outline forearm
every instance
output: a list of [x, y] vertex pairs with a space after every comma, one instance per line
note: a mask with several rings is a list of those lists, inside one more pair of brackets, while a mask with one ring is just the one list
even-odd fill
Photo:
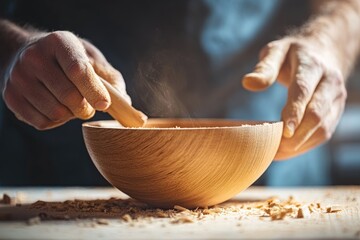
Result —
[[2, 85], [4, 74], [11, 60], [19, 49], [27, 43], [32, 39], [40, 33], [33, 29], [27, 28], [23, 28], [7, 20], [0, 19], [0, 86]]
[[340, 68], [345, 79], [349, 75], [359, 53], [360, 47], [360, 0], [314, 0], [311, 2], [314, 16], [309, 22], [302, 27], [298, 33], [300, 36], [305, 37], [312, 38], [321, 44], [332, 49], [332, 51], [335, 55], [335, 62]]

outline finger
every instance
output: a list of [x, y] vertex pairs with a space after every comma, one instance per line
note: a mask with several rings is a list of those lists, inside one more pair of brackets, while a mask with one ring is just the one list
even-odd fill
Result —
[[305, 111], [306, 107], [311, 99], [314, 92], [323, 74], [323, 68], [311, 57], [307, 55], [301, 55], [302, 52], [298, 50], [296, 46], [291, 46], [289, 52], [289, 58], [291, 69], [291, 83], [288, 90], [288, 97], [287, 102], [282, 112], [282, 118], [284, 122], [284, 129], [283, 133], [284, 137], [289, 138], [293, 136], [295, 131], [299, 125], [304, 116]]
[[96, 73], [103, 79], [110, 83], [112, 86], [116, 88], [121, 96], [131, 105], [131, 99], [129, 95], [127, 94], [126, 89], [125, 82], [120, 72], [114, 69], [110, 64], [106, 66], [97, 63], [97, 61], [94, 61], [93, 65]]
[[[306, 142], [300, 147], [296, 148], [298, 150], [294, 150], [292, 147], [290, 151], [286, 151], [280, 148], [275, 157], [275, 160], [283, 160], [291, 158], [302, 154], [308, 152], [308, 151], [317, 147], [322, 144], [326, 141], [330, 139], [330, 137], [334, 130], [334, 126], [336, 126], [336, 118], [332, 115], [328, 120], [329, 123], [324, 123], [324, 125], [316, 129], [316, 130]], [[336, 114], [331, 114], [334, 115]]]
[[96, 61], [104, 65], [108, 62], [107, 61], [105, 57], [99, 49], [98, 49], [92, 44], [88, 41], [84, 39], [80, 39], [85, 48], [85, 50], [90, 59], [92, 58], [97, 60]]
[[11, 76], [11, 81], [13, 85], [17, 90], [21, 90], [21, 95], [40, 112], [53, 122], [65, 122], [74, 116], [71, 113], [66, 107], [59, 103], [57, 99], [50, 93], [41, 82], [37, 80], [35, 76], [31, 76], [31, 74], [28, 74], [25, 69], [21, 65], [23, 64], [18, 64], [14, 69]]
[[56, 59], [67, 77], [77, 88], [83, 97], [97, 110], [106, 110], [109, 106], [111, 102], [109, 94], [104, 86], [98, 78], [93, 68], [90, 63], [82, 44], [75, 35], [69, 33], [58, 32], [51, 34], [54, 39], [52, 47], [55, 52]]
[[311, 101], [308, 105], [305, 116], [298, 130], [292, 138], [283, 138], [275, 158], [278, 160], [286, 159], [303, 153], [317, 146], [330, 139], [344, 110], [346, 98], [346, 89], [341, 78], [336, 74], [325, 74], [325, 76], [317, 88]]
[[82, 119], [88, 119], [92, 117], [95, 113], [94, 109], [81, 94], [74, 84], [68, 79], [61, 69], [57, 62], [52, 61], [48, 59], [48, 67], [41, 71], [37, 71], [37, 77], [45, 86], [56, 98], [58, 101], [69, 109], [75, 117]]
[[299, 150], [303, 144], [307, 142], [323, 123], [324, 119], [328, 117], [331, 112], [332, 105], [328, 103], [334, 103], [334, 92], [337, 90], [334, 90], [328, 80], [325, 76], [319, 84], [308, 105], [307, 105], [303, 119], [295, 133], [291, 139], [289, 139], [292, 144], [295, 151]]
[[47, 88], [39, 81], [35, 81], [33, 86], [25, 91], [28, 93], [24, 93], [24, 97], [40, 112], [53, 122], [66, 122], [74, 118], [73, 114], [69, 110], [69, 109], [59, 102]]
[[290, 44], [287, 38], [281, 40], [275, 41], [268, 44], [262, 51], [263, 52], [260, 57], [260, 61], [255, 67], [254, 71], [244, 76], [242, 83], [245, 88], [252, 91], [259, 91], [263, 90], [268, 87], [274, 83], [285, 60]]
[[335, 131], [337, 125], [344, 110], [345, 105], [345, 101], [340, 98], [337, 98], [333, 104], [331, 104], [332, 106], [331, 110], [327, 116], [323, 123], [311, 137], [308, 141], [306, 141], [303, 145], [299, 147], [299, 151], [306, 151], [316, 147], [326, 141], [330, 140], [331, 137]]
[[61, 123], [51, 123], [51, 121], [34, 107], [22, 96], [20, 94], [12, 84], [13, 83], [9, 82], [8, 83], [5, 90], [3, 93], [3, 98], [7, 106], [15, 115], [19, 120], [24, 122], [34, 127], [39, 130], [44, 130], [49, 129], [56, 126]]

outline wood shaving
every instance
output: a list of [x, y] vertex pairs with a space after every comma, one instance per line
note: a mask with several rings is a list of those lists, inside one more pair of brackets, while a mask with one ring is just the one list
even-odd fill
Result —
[[5, 193], [4, 192], [2, 200], [0, 200], [0, 203], [3, 204], [10, 204], [11, 203], [11, 199], [10, 196]]
[[30, 225], [36, 225], [41, 223], [41, 219], [38, 215], [37, 217], [34, 217], [27, 220], [27, 224]]
[[176, 224], [187, 223], [192, 223], [194, 222], [191, 218], [187, 217], [181, 217], [179, 218], [178, 218], [174, 220], [171, 221], [172, 224]]
[[310, 211], [310, 207], [300, 207], [298, 210], [297, 218], [309, 218], [311, 214], [312, 211], [313, 213], [313, 210]]
[[182, 211], [188, 211], [190, 210], [186, 208], [178, 205], [175, 205], [174, 208], [175, 210]]
[[102, 200], [69, 200], [62, 202], [50, 202], [38, 201], [30, 205], [30, 208], [39, 212], [39, 216], [41, 220], [50, 219], [82, 219], [91, 218], [98, 219], [94, 222], [99, 225], [108, 225], [107, 219], [114, 218], [134, 226], [141, 225], [141, 221], [145, 222], [152, 223], [154, 219], [162, 219], [172, 224], [178, 224], [193, 223], [220, 216], [226, 221], [227, 216], [234, 216], [240, 220], [249, 216], [257, 216], [262, 220], [279, 221], [287, 218], [292, 219], [302, 219], [311, 217], [311, 214], [320, 214], [337, 212], [341, 210], [333, 206], [324, 209], [319, 202], [306, 204], [296, 201], [293, 196], [290, 196], [284, 200], [274, 197], [261, 201], [257, 201], [247, 202], [235, 200], [231, 200], [215, 206], [209, 207], [199, 207], [193, 210], [177, 205], [170, 209], [149, 208], [149, 206], [132, 199], [127, 199], [113, 198]]
[[331, 207], [327, 207], [326, 210], [327, 213], [334, 213], [339, 212], [342, 210], [337, 206], [329, 206]]
[[126, 214], [122, 216], [122, 219], [126, 222], [132, 222], [132, 217], [128, 214]]
[[17, 204], [16, 203], [15, 199], [10, 197], [8, 194], [4, 193], [2, 199], [0, 200], [0, 204], [13, 205]]
[[109, 225], [109, 224], [108, 220], [104, 219], [96, 219], [96, 223], [100, 225]]

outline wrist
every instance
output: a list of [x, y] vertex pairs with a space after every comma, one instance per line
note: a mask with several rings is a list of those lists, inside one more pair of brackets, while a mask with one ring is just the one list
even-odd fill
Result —
[[12, 60], [20, 50], [31, 42], [38, 38], [39, 35], [42, 34], [34, 29], [27, 28], [23, 28], [7, 20], [0, 19], [0, 88], [6, 76], [5, 75], [11, 64]]
[[345, 79], [349, 75], [360, 51], [360, 42], [359, 40], [360, 30], [359, 26], [360, 22], [360, 1], [356, 0], [338, 1], [336, 0], [320, 1], [318, 5], [314, 10], [314, 17], [300, 29], [299, 34], [304, 37], [319, 42], [319, 47], [318, 52], [334, 62], [336, 68], [340, 69]]
[[343, 46], [344, 44], [342, 37], [338, 37], [339, 35], [339, 25], [337, 25], [335, 20], [333, 22], [331, 18], [321, 16], [309, 22], [308, 24], [304, 25], [296, 35], [297, 38], [301, 39], [309, 44], [315, 52], [321, 55], [327, 61], [330, 66], [339, 68], [343, 75], [347, 75], [347, 68], [349, 64], [345, 59], [346, 55], [344, 52], [345, 47]]

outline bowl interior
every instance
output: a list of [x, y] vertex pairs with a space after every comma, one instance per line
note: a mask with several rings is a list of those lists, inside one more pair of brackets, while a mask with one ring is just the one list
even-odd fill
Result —
[[152, 130], [157, 128], [162, 129], [172, 129], [176, 130], [183, 129], [213, 128], [245, 127], [249, 127], [259, 125], [264, 125], [278, 123], [280, 122], [268, 121], [249, 121], [245, 120], [211, 119], [167, 119], [155, 118], [153, 119], [149, 119], [144, 127], [139, 128], [135, 128], [131, 127], [129, 128], [123, 126], [118, 122], [114, 120], [88, 122], [83, 124], [84, 127], [105, 128], [110, 128], [133, 129], [133, 130], [137, 129], [139, 130], [152, 129]]

